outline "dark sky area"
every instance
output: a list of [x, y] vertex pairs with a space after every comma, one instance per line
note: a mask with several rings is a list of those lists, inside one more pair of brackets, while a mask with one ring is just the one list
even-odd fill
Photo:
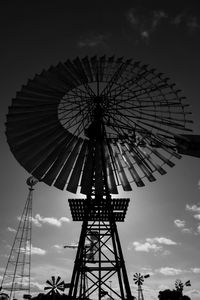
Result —
[[[22, 210], [27, 193], [25, 182], [28, 174], [14, 158], [6, 142], [5, 131], [6, 114], [12, 99], [24, 83], [30, 78], [60, 61], [86, 56], [101, 55], [130, 58], [150, 65], [171, 78], [187, 97], [194, 122], [194, 133], [200, 134], [200, 83], [199, 79], [200, 61], [200, 5], [198, 0], [174, 1], [125, 0], [119, 1], [87, 1], [49, 0], [19, 1], [1, 1], [0, 6], [0, 145], [1, 187], [0, 238], [1, 242], [0, 253], [0, 274], [2, 275], [5, 267], [7, 250], [12, 243], [13, 233], [7, 228], [17, 228], [17, 218]], [[159, 289], [172, 288], [176, 279], [186, 280], [191, 279], [193, 286], [185, 291], [194, 300], [200, 299], [200, 264], [199, 260], [200, 246], [199, 238], [200, 234], [200, 162], [198, 158], [184, 157], [174, 169], [153, 184], [134, 192], [134, 203], [131, 207], [125, 223], [120, 229], [130, 281], [134, 272], [150, 272], [151, 276], [147, 283], [145, 292], [149, 300], [156, 300]], [[36, 292], [41, 291], [44, 277], [57, 270], [69, 280], [73, 263], [74, 253], [70, 252], [66, 263], [66, 252], [59, 248], [63, 240], [63, 236], [68, 237], [71, 242], [78, 240], [79, 226], [60, 218], [70, 216], [66, 201], [68, 195], [42, 184], [36, 194], [34, 214], [41, 225], [39, 233], [36, 225], [34, 246], [37, 252], [33, 259], [33, 273]], [[131, 283], [132, 292], [136, 293], [137, 287]], [[41, 268], [41, 255], [44, 266]], [[53, 219], [59, 222], [53, 224]], [[58, 254], [61, 258], [58, 264]]]

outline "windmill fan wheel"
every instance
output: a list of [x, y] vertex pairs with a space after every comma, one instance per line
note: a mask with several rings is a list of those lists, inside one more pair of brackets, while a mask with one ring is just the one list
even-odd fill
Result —
[[54, 275], [53, 277], [52, 275], [51, 280], [47, 280], [46, 282], [48, 286], [44, 287], [44, 290], [48, 290], [47, 296], [48, 295], [61, 294], [59, 293], [65, 290], [65, 285], [64, 281], [61, 281], [61, 277], [59, 275], [56, 279]]
[[95, 138], [95, 117], [98, 111], [101, 120], [104, 136], [103, 135], [104, 158], [106, 165], [108, 186], [110, 194], [117, 194], [119, 185], [125, 191], [131, 191], [133, 182], [140, 188], [146, 184], [146, 180], [152, 182], [156, 180], [156, 174], [164, 175], [169, 167], [174, 167], [174, 159], [181, 157], [177, 150], [175, 138], [191, 130], [188, 106], [179, 89], [165, 76], [147, 65], [127, 59], [103, 56], [99, 57], [95, 56], [90, 58], [78, 58], [61, 63], [37, 74], [24, 85], [13, 100], [7, 116], [6, 129], [7, 140], [12, 152], [21, 165], [37, 179], [62, 190], [66, 189], [73, 193], [80, 192], [87, 195], [91, 185], [92, 177], [101, 173], [101, 161], [99, 151], [93, 142]]
[[135, 283], [136, 284], [139, 286], [143, 285], [144, 280], [144, 276], [142, 275], [140, 274], [142, 273], [135, 273], [133, 277], [133, 280]]

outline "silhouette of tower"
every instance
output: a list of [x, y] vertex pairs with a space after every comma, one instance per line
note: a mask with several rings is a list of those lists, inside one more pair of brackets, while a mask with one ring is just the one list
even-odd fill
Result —
[[2, 290], [5, 290], [10, 292], [9, 296], [10, 300], [16, 297], [16, 293], [22, 293], [30, 294], [30, 279], [31, 257], [31, 248], [32, 226], [32, 201], [33, 187], [38, 181], [32, 176], [27, 179], [26, 183], [29, 187], [28, 197], [27, 198], [22, 214], [20, 218], [18, 227], [11, 250], [9, 256], [5, 270], [2, 280], [1, 287]]
[[145, 279], [149, 277], [151, 276], [149, 274], [143, 275], [140, 274], [142, 273], [135, 273], [133, 277], [133, 279], [135, 283], [138, 287], [138, 299], [136, 300], [144, 300], [144, 298], [142, 286], [144, 282], [144, 278]]
[[[154, 182], [158, 174], [163, 175], [167, 173], [166, 169], [175, 165], [174, 160], [182, 158], [178, 151], [188, 155], [199, 155], [197, 148], [190, 145], [191, 135], [185, 135], [192, 130], [188, 124], [192, 123], [185, 99], [167, 77], [147, 65], [127, 59], [101, 56], [81, 59], [68, 60], [38, 74], [24, 85], [13, 100], [7, 118], [6, 136], [11, 150], [21, 165], [37, 179], [62, 190], [85, 195], [85, 199], [69, 199], [69, 203], [73, 220], [83, 222], [69, 291], [69, 295], [77, 299], [92, 297], [96, 293], [99, 300], [110, 292], [116, 300], [123, 300], [132, 298], [116, 223], [124, 221], [129, 202], [128, 198], [113, 198], [122, 191], [131, 192], [133, 182], [138, 187], [145, 187], [145, 181]], [[112, 282], [117, 282], [118, 288], [113, 288], [108, 284], [112, 276]], [[199, 140], [196, 136], [193, 140], [195, 146]], [[85, 247], [91, 241], [93, 249]], [[88, 287], [85, 283], [87, 277]]]

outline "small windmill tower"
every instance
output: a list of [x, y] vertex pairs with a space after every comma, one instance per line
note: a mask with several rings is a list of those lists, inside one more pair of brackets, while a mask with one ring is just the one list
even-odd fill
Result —
[[138, 285], [138, 300], [144, 300], [143, 292], [142, 288], [143, 282], [144, 284], [144, 279], [148, 278], [149, 277], [151, 276], [149, 274], [143, 275], [140, 274], [142, 273], [135, 273], [133, 277], [133, 281]]
[[9, 291], [9, 299], [11, 300], [16, 297], [16, 292], [30, 294], [30, 278], [31, 256], [32, 218], [32, 207], [33, 187], [38, 181], [32, 176], [27, 179], [26, 182], [29, 188], [28, 196], [20, 219], [18, 227], [12, 247], [10, 253], [5, 270], [2, 280], [1, 287], [2, 290]]
[[175, 287], [177, 292], [179, 292], [182, 297], [184, 286], [191, 286], [191, 284], [190, 280], [189, 280], [184, 283], [179, 279], [178, 278], [175, 282]]

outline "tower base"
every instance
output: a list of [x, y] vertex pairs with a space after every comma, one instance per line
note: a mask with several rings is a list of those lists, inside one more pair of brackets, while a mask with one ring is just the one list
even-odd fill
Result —
[[129, 283], [119, 237], [116, 222], [119, 221], [124, 221], [129, 202], [129, 199], [106, 199], [102, 197], [101, 199], [69, 199], [69, 203], [72, 215], [74, 221], [83, 221], [78, 248], [74, 265], [69, 293], [72, 299], [100, 299], [108, 294], [111, 299], [132, 299]]

